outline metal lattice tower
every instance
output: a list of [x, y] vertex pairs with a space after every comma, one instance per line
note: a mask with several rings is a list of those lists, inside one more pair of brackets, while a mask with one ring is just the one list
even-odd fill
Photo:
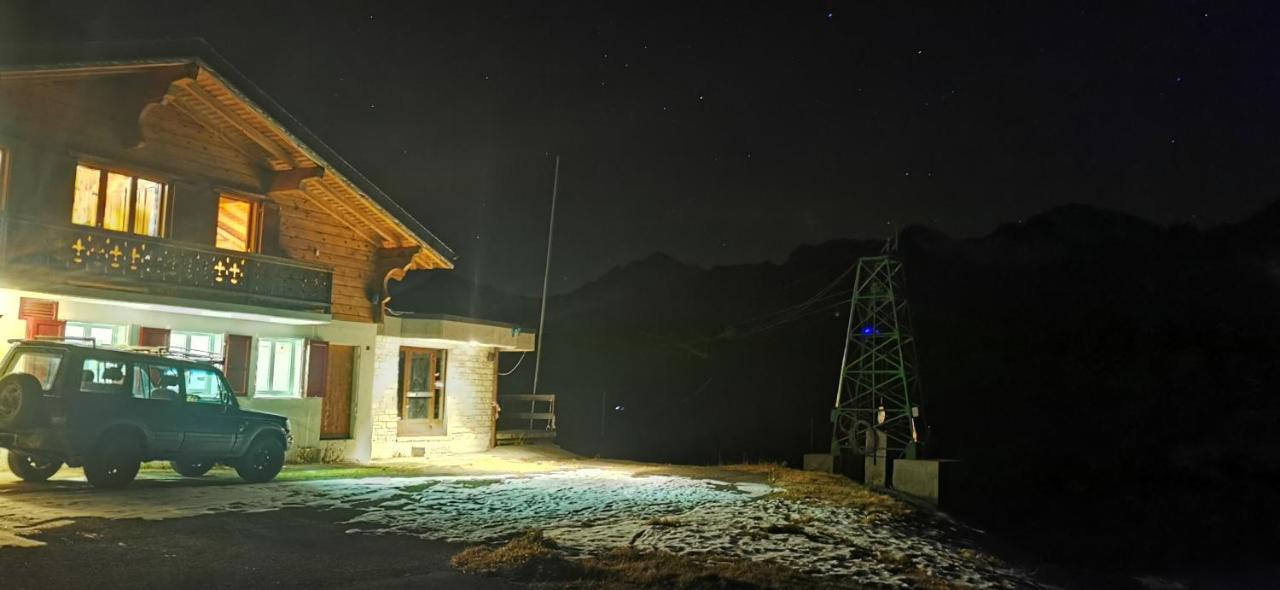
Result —
[[861, 257], [857, 263], [845, 346], [832, 420], [834, 425], [831, 453], [876, 456], [888, 458], [916, 458], [920, 450], [918, 394], [918, 379], [915, 373], [915, 354], [906, 300], [902, 295], [902, 262], [891, 256]]

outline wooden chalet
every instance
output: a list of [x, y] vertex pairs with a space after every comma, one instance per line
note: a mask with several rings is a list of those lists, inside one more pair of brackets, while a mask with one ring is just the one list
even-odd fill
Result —
[[502, 324], [464, 318], [397, 318], [384, 314], [388, 284], [411, 270], [452, 270], [455, 254], [418, 221], [200, 41], [126, 46], [0, 50], [0, 336], [86, 338], [97, 346], [154, 346], [209, 355], [223, 365], [243, 406], [289, 415], [299, 447], [320, 457], [364, 460], [380, 457], [484, 449], [492, 443], [498, 353], [532, 349], [533, 335]]

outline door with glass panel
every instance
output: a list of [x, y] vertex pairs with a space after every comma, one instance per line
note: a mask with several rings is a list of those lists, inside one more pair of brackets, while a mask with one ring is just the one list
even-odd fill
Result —
[[445, 369], [446, 351], [440, 350], [403, 347], [401, 351], [401, 375], [400, 390], [401, 396], [399, 434], [405, 436], [445, 435]]

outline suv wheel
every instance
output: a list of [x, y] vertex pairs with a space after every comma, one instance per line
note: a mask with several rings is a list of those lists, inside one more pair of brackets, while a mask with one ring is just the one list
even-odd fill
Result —
[[279, 440], [271, 436], [262, 436], [253, 442], [244, 456], [236, 463], [235, 468], [240, 477], [249, 482], [258, 483], [270, 481], [276, 477], [282, 469], [284, 461], [284, 446]]
[[62, 466], [62, 460], [44, 460], [31, 456], [11, 451], [8, 455], [8, 466], [12, 472], [25, 481], [32, 482], [42, 482], [47, 480], [55, 474]]
[[170, 465], [173, 470], [184, 477], [196, 478], [204, 476], [211, 470], [215, 463], [213, 460], [193, 460], [175, 459], [170, 461]]
[[22, 373], [13, 373], [0, 380], [0, 428], [14, 428], [28, 425], [37, 422], [43, 391], [40, 383], [33, 375]]
[[92, 486], [102, 488], [118, 488], [126, 486], [134, 480], [140, 468], [142, 453], [141, 445], [135, 437], [124, 435], [122, 436], [110, 436], [99, 444], [86, 458], [84, 468], [86, 478]]

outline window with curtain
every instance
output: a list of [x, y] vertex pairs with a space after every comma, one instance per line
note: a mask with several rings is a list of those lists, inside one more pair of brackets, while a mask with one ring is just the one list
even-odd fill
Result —
[[73, 195], [72, 222], [79, 225], [93, 226], [109, 230], [156, 237], [163, 234], [163, 223], [168, 187], [162, 182], [81, 164], [77, 166]]
[[65, 327], [63, 336], [71, 338], [93, 339], [97, 345], [111, 344], [123, 344], [125, 331], [124, 326], [102, 323], [96, 323], [73, 321], [67, 321]]
[[170, 349], [184, 352], [200, 354], [215, 358], [222, 357], [223, 338], [221, 334], [179, 331], [174, 330], [170, 335], [169, 345]]
[[270, 337], [259, 339], [257, 350], [256, 379], [255, 396], [294, 397], [301, 397], [301, 379], [303, 363], [304, 340], [299, 338], [280, 338]]

